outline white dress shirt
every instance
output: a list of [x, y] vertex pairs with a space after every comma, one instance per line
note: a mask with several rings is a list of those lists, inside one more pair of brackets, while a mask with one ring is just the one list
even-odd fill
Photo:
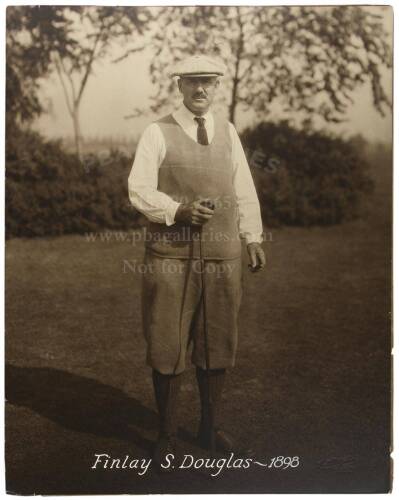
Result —
[[[166, 148], [164, 138], [160, 128], [156, 123], [151, 123], [144, 131], [138, 143], [134, 161], [128, 180], [129, 198], [133, 206], [150, 220], [154, 222], [170, 225], [174, 224], [176, 211], [180, 204], [165, 193], [158, 190], [158, 169], [166, 155]], [[232, 146], [233, 178], [233, 184], [239, 210], [239, 229], [241, 237], [245, 238], [247, 244], [254, 242], [261, 242], [263, 230], [259, 202], [247, 160], [236, 130], [233, 124], [229, 123]], [[173, 117], [188, 136], [197, 142], [197, 132], [198, 124], [194, 119], [195, 115], [183, 104], [178, 110], [173, 113]], [[208, 111], [204, 116], [209, 143], [211, 143], [214, 136], [214, 119], [212, 113]]]

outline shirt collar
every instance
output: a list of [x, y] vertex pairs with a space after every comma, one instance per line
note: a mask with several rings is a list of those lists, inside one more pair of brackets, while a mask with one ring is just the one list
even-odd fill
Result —
[[[177, 113], [181, 121], [183, 121], [189, 125], [193, 125], [193, 124], [197, 125], [195, 121], [194, 120], [194, 116], [198, 116], [193, 113], [182, 103], [178, 110], [177, 109]], [[205, 118], [205, 124], [209, 123], [213, 118], [213, 117], [212, 113], [208, 110], [208, 112], [201, 117]]]

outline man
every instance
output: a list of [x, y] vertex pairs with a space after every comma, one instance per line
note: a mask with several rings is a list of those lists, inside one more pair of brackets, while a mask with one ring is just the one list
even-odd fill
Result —
[[219, 62], [202, 54], [182, 60], [173, 72], [184, 101], [178, 110], [153, 123], [146, 128], [139, 142], [128, 182], [130, 202], [149, 219], [146, 235], [146, 272], [143, 278], [143, 324], [147, 347], [147, 362], [152, 368], [153, 383], [160, 420], [159, 436], [154, 452], [154, 461], [159, 464], [167, 453], [174, 453], [177, 424], [177, 399], [188, 346], [193, 344], [192, 360], [195, 365], [201, 404], [201, 416], [198, 433], [199, 443], [206, 448], [213, 446], [222, 451], [234, 451], [233, 440], [221, 429], [220, 404], [227, 369], [234, 366], [237, 342], [237, 320], [241, 297], [241, 239], [245, 240], [252, 270], [257, 271], [265, 266], [265, 256], [261, 247], [262, 227], [259, 204], [247, 160], [234, 126], [226, 120], [211, 113], [210, 108], [226, 67]]

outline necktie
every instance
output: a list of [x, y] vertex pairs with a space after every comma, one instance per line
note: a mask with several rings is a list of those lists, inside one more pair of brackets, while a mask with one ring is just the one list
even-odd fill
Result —
[[207, 133], [204, 123], [205, 123], [205, 118], [201, 117], [194, 117], [194, 120], [198, 123], [197, 134], [197, 140], [199, 144], [204, 145], [209, 145]]

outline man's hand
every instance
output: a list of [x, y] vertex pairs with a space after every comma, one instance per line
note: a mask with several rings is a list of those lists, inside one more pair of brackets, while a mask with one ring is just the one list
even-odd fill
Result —
[[[175, 221], [180, 222], [191, 225], [202, 225], [211, 219], [214, 213], [214, 209], [208, 208], [213, 204], [207, 199], [201, 199], [188, 204], [183, 204], [179, 205], [175, 215]], [[205, 204], [208, 203], [208, 207]]]
[[248, 254], [250, 259], [250, 263], [249, 268], [252, 272], [256, 272], [264, 268], [266, 263], [265, 255], [260, 243], [255, 242], [247, 244], [247, 248]]

